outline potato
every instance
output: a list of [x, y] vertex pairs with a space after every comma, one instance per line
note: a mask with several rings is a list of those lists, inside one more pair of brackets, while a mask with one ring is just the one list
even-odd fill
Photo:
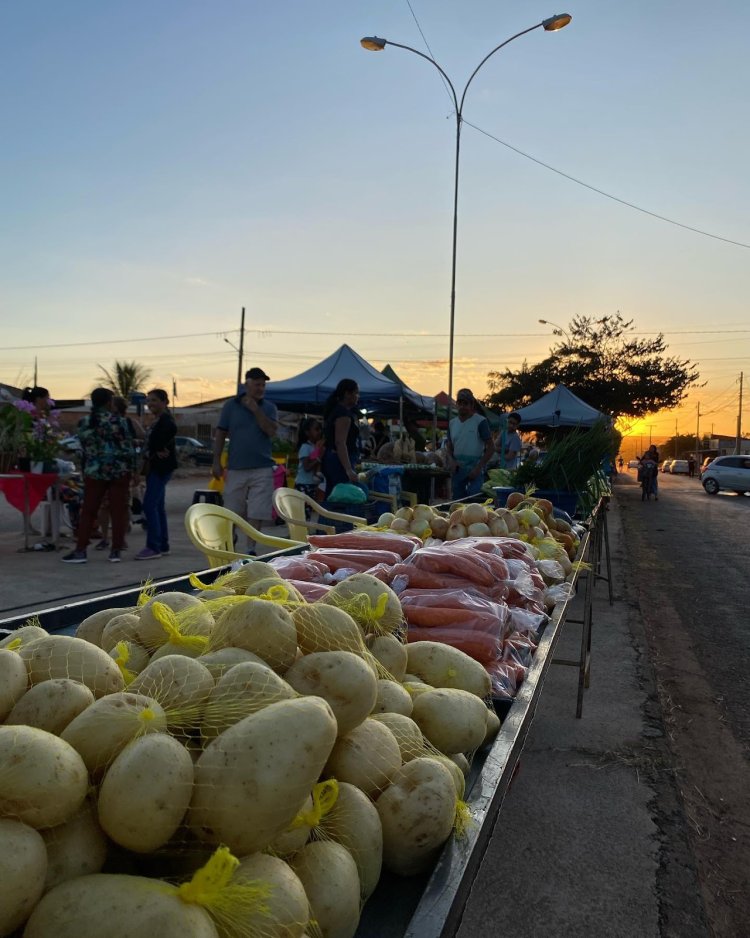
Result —
[[407, 680], [402, 685], [409, 694], [412, 699], [412, 704], [419, 695], [435, 689], [433, 686], [422, 682], [418, 680], [413, 681]]
[[0, 723], [4, 720], [13, 709], [17, 702], [27, 691], [29, 679], [25, 661], [14, 651], [0, 650]]
[[337, 720], [339, 737], [344, 735], [357, 726], [368, 716], [376, 702], [377, 682], [371, 669], [358, 655], [345, 651], [316, 652], [302, 657], [286, 672], [285, 679], [299, 694], [319, 696], [328, 702]]
[[148, 665], [150, 658], [148, 651], [135, 641], [124, 641], [117, 643], [113, 649], [109, 652], [110, 657], [122, 668], [123, 667], [133, 674], [138, 674]]
[[[268, 851], [272, 855], [284, 858], [290, 857], [297, 853], [307, 842], [310, 836], [312, 828], [309, 824], [303, 823], [295, 826], [296, 817], [288, 828], [280, 834], [269, 844]], [[313, 809], [313, 800], [310, 795], [303, 804], [299, 813], [310, 813]]]
[[411, 696], [403, 686], [393, 681], [381, 679], [377, 681], [377, 697], [372, 713], [398, 713], [408, 716], [412, 713], [413, 706]]
[[414, 700], [413, 718], [429, 741], [444, 754], [473, 751], [483, 742], [486, 732], [487, 721], [486, 712], [487, 708], [481, 699], [466, 691], [446, 688], [439, 688], [421, 695]]
[[309, 903], [302, 883], [289, 865], [277, 857], [257, 853], [241, 860], [233, 878], [233, 882], [261, 882], [271, 886], [271, 893], [266, 902], [266, 909], [257, 915], [257, 921], [250, 915], [243, 919], [243, 928], [247, 928], [248, 935], [261, 935], [265, 938], [302, 938], [309, 920]]
[[68, 678], [79, 682], [87, 686], [97, 698], [120, 691], [124, 688], [123, 676], [115, 663], [105, 652], [86, 641], [68, 636], [54, 635], [39, 639], [20, 649], [19, 654], [25, 661], [32, 685], [57, 678]]
[[427, 753], [426, 743], [422, 732], [417, 724], [409, 717], [399, 713], [374, 713], [370, 718], [388, 727], [393, 734], [399, 747], [402, 764]]
[[483, 741], [484, 745], [491, 743], [499, 731], [501, 725], [501, 721], [494, 709], [487, 707], [486, 720], [487, 720], [485, 737]]
[[166, 734], [158, 733], [140, 737], [127, 744], [108, 768], [99, 791], [98, 804], [98, 818], [103, 829], [114, 842], [127, 849], [139, 853], [152, 852], [165, 844], [178, 829], [191, 800], [193, 783], [193, 763], [190, 755], [182, 744]]
[[397, 682], [403, 682], [406, 673], [407, 661], [407, 654], [406, 645], [391, 635], [372, 635], [367, 638], [366, 644], [373, 656]]
[[207, 645], [200, 645], [189, 642], [175, 642], [169, 641], [154, 650], [150, 657], [150, 661], [155, 661], [163, 657], [174, 655], [181, 655], [186, 657], [195, 659], [201, 656], [205, 653]]
[[126, 744], [137, 737], [151, 733], [166, 733], [167, 718], [161, 706], [152, 698], [132, 692], [120, 692], [101, 699], [90, 706], [70, 722], [61, 735], [62, 739], [73, 747], [80, 755], [90, 773], [95, 777], [99, 777]]
[[136, 935], [163, 938], [218, 938], [218, 932], [207, 912], [200, 906], [185, 902], [178, 896], [177, 889], [159, 881], [138, 876], [107, 874], [92, 874], [69, 880], [58, 885], [45, 895], [33, 911], [24, 931], [24, 938], [130, 938]]
[[293, 608], [299, 603], [305, 600], [295, 586], [277, 575], [273, 575], [257, 580], [248, 586], [243, 594], [253, 597], [262, 597], [281, 604], [286, 608]]
[[128, 612], [112, 617], [104, 627], [99, 644], [102, 649], [109, 653], [114, 648], [118, 641], [137, 641], [137, 631], [140, 624], [140, 617], [132, 612]]
[[344, 846], [350, 853], [356, 864], [360, 883], [360, 893], [362, 902], [366, 901], [377, 886], [382, 866], [382, 826], [376, 808], [367, 796], [356, 787], [340, 781], [337, 799], [332, 809], [321, 819], [320, 828], [324, 836]]
[[0, 641], [0, 649], [5, 649], [18, 651], [22, 647], [39, 638], [47, 637], [49, 633], [39, 626], [33, 625], [26, 625], [14, 630], [10, 634]]
[[169, 636], [154, 610], [154, 604], [159, 603], [166, 606], [176, 614], [187, 635], [208, 635], [213, 628], [214, 620], [209, 609], [194, 596], [187, 593], [175, 592], [164, 592], [151, 598], [139, 610], [140, 624], [137, 634], [137, 640], [145, 647], [152, 650], [168, 641]]
[[51, 827], [65, 822], [81, 807], [88, 788], [88, 777], [85, 765], [77, 752], [60, 738], [35, 727], [17, 726], [0, 726], [0, 816], [15, 818], [37, 829]]
[[348, 651], [366, 657], [366, 649], [360, 628], [351, 616], [343, 610], [319, 602], [300, 606], [294, 611], [292, 616], [296, 629], [298, 645], [304, 654], [329, 651]]
[[208, 669], [216, 682], [223, 674], [235, 665], [245, 662], [256, 662], [266, 664], [258, 656], [242, 648], [226, 647], [215, 651], [207, 652], [199, 656], [199, 662]]
[[387, 787], [391, 779], [401, 766], [401, 758], [398, 744], [392, 732], [383, 724], [368, 717], [364, 722], [337, 740], [325, 769], [326, 776], [353, 784], [374, 800]]
[[307, 697], [277, 702], [235, 724], [208, 745], [195, 766], [195, 786], [188, 818], [189, 827], [202, 839], [211, 843], [226, 844], [235, 855], [242, 856], [264, 849], [278, 835], [289, 827], [317, 781], [335, 742], [337, 729], [335, 718], [328, 704], [320, 698]]
[[234, 666], [221, 677], [210, 694], [205, 706], [201, 726], [202, 737], [211, 740], [242, 719], [277, 701], [297, 697], [294, 689], [265, 664], [253, 662], [246, 662]]
[[45, 884], [45, 892], [62, 882], [81, 876], [99, 872], [103, 866], [107, 856], [107, 840], [96, 819], [96, 807], [89, 801], [85, 801], [81, 809], [64, 824], [41, 831], [46, 846], [48, 863]]
[[386, 868], [400, 876], [410, 876], [427, 871], [435, 860], [442, 846], [451, 834], [455, 818], [456, 792], [451, 774], [447, 767], [430, 758], [418, 758], [403, 766], [395, 776], [392, 783], [379, 799], [376, 806], [383, 828], [383, 863]]
[[63, 678], [43, 682], [29, 689], [13, 708], [6, 720], [6, 725], [26, 725], [38, 728], [58, 736], [74, 718], [94, 702], [95, 698], [91, 690], [79, 682]]
[[26, 921], [43, 892], [47, 867], [47, 855], [43, 839], [37, 831], [17, 820], [0, 818], [0, 880], [2, 892], [0, 896], [0, 935], [10, 935]]
[[464, 653], [445, 644], [437, 642], [421, 641], [407, 644], [408, 671], [416, 675], [429, 684], [435, 687], [449, 687], [464, 690], [483, 698], [491, 693], [491, 682], [488, 674], [482, 665]]
[[320, 602], [341, 608], [348, 612], [361, 628], [363, 633], [391, 634], [401, 628], [404, 622], [403, 612], [397, 595], [386, 583], [368, 573], [355, 573], [335, 585]]
[[206, 701], [215, 684], [210, 672], [196, 660], [180, 655], [170, 655], [151, 662], [133, 681], [128, 687], [132, 693], [143, 694], [156, 700], [167, 714], [168, 726], [175, 728], [184, 728], [198, 725], [200, 721]]
[[339, 844], [325, 841], [316, 841], [306, 845], [292, 860], [291, 866], [301, 881], [310, 904], [311, 916], [317, 923], [322, 938], [353, 938], [358, 926], [360, 911], [360, 886], [355, 861], [345, 848]]
[[[454, 757], [445, 755], [439, 753], [435, 753], [428, 756], [446, 767], [450, 772], [456, 792], [456, 796], [459, 800], [463, 800], [465, 792], [465, 775], [460, 766]], [[464, 761], [466, 761], [462, 754], [459, 754]]]
[[101, 638], [104, 628], [111, 619], [122, 614], [129, 613], [136, 611], [134, 607], [122, 607], [118, 608], [111, 608], [97, 611], [86, 618], [81, 622], [76, 631], [76, 637], [99, 647], [101, 646]]
[[249, 600], [229, 607], [219, 618], [210, 639], [209, 652], [228, 647], [242, 648], [258, 656], [274, 670], [282, 673], [295, 661], [297, 650], [297, 638], [295, 626], [289, 613], [279, 604], [268, 600]]
[[471, 767], [469, 761], [463, 753], [455, 753], [447, 756], [459, 769], [462, 773], [464, 777], [468, 776]]

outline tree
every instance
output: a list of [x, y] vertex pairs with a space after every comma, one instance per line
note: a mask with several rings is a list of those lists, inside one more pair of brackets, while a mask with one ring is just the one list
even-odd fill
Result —
[[561, 383], [590, 405], [614, 417], [638, 418], [648, 413], [677, 406], [685, 397], [689, 388], [699, 380], [699, 371], [693, 363], [668, 355], [663, 336], [640, 338], [631, 335], [633, 320], [625, 321], [619, 313], [599, 318], [580, 316], [573, 319], [564, 340], [551, 348], [549, 356], [537, 364], [529, 367], [525, 361], [520, 371], [489, 372], [488, 379], [490, 393], [485, 402], [489, 407], [518, 408], [526, 405]]
[[115, 361], [111, 372], [101, 365], [98, 366], [106, 378], [106, 386], [129, 402], [130, 396], [133, 392], [141, 390], [150, 377], [152, 371], [135, 362], [123, 362]]

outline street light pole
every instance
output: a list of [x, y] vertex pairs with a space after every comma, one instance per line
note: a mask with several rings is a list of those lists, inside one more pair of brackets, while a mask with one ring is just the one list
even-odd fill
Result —
[[567, 331], [556, 323], [545, 319], [540, 319], [537, 321], [541, 324], [549, 325], [553, 327], [553, 335], [563, 335], [567, 338], [568, 342], [572, 341]]
[[449, 326], [448, 419], [450, 420], [452, 406], [454, 357], [456, 274], [458, 207], [460, 148], [461, 132], [463, 119], [462, 114], [464, 102], [468, 89], [477, 73], [490, 57], [514, 40], [540, 27], [549, 32], [557, 31], [567, 25], [573, 17], [566, 13], [550, 17], [512, 36], [497, 46], [488, 53], [474, 70], [465, 85], [459, 101], [455, 88], [448, 75], [434, 59], [414, 48], [375, 36], [365, 37], [360, 40], [362, 47], [369, 51], [382, 51], [388, 45], [409, 51], [428, 61], [438, 70], [445, 80], [450, 91], [455, 108], [456, 128], [452, 244], [450, 319]]

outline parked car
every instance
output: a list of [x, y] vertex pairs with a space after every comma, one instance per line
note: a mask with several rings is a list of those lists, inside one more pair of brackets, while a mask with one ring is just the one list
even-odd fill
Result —
[[213, 449], [195, 438], [183, 436], [175, 436], [175, 443], [178, 459], [190, 465], [196, 466], [201, 465], [211, 465], [213, 462]]
[[631, 459], [627, 464], [627, 468], [630, 469], [638, 469], [640, 465], [640, 461], [637, 459]]
[[750, 491], [750, 457], [739, 455], [717, 457], [703, 472], [702, 479], [703, 487], [708, 494], [715, 495], [721, 490], [735, 491], [739, 495]]
[[663, 461], [663, 462], [659, 470], [663, 473], [669, 473], [671, 464], [675, 460], [671, 459], [667, 459]]
[[702, 478], [704, 472], [708, 467], [717, 457], [711, 456], [706, 457], [701, 465], [699, 472], [699, 478], [703, 479]]
[[673, 459], [669, 467], [670, 474], [682, 474], [689, 475], [689, 465], [688, 460], [682, 459]]

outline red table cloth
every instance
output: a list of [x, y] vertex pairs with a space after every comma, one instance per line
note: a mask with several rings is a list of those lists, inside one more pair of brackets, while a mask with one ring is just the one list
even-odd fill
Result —
[[55, 482], [57, 478], [57, 473], [19, 473], [0, 478], [0, 488], [9, 504], [21, 512], [25, 511], [24, 479], [28, 490], [28, 510], [30, 515], [43, 499], [47, 491]]

